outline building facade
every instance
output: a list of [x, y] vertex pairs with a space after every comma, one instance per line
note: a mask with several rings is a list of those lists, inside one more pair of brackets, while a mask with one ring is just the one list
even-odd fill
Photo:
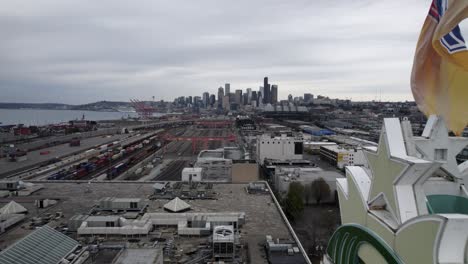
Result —
[[257, 157], [259, 164], [263, 165], [265, 160], [265, 159], [284, 160], [303, 159], [303, 137], [291, 137], [284, 134], [280, 136], [273, 136], [268, 134], [264, 134], [257, 137]]

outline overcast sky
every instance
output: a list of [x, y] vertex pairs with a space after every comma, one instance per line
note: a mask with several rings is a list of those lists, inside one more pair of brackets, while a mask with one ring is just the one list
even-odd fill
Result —
[[147, 100], [152, 98], [170, 100], [177, 96], [198, 95], [205, 91], [213, 93], [226, 82], [231, 83], [231, 89], [259, 88], [265, 76], [269, 76], [272, 83], [278, 84], [280, 98], [285, 98], [288, 94], [301, 95], [306, 92], [356, 100], [368, 100], [379, 99], [381, 90], [382, 100], [412, 100], [409, 81], [416, 42], [431, 0], [194, 0], [138, 1], [102, 0], [39, 0], [0, 0], [0, 102], [47, 102], [84, 103], [102, 100], [128, 100], [132, 98]]

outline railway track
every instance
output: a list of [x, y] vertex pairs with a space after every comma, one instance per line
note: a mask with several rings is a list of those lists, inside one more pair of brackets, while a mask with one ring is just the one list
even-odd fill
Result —
[[181, 173], [183, 169], [184, 168], [188, 165], [189, 161], [187, 160], [173, 160], [162, 172], [162, 173], [153, 179], [151, 180], [166, 181], [180, 181], [181, 179]]

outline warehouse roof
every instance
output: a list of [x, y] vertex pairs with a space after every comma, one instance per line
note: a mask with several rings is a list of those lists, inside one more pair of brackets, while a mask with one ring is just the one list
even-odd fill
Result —
[[0, 253], [0, 264], [54, 264], [58, 263], [75, 249], [79, 244], [78, 242], [46, 225], [45, 225], [27, 236]]

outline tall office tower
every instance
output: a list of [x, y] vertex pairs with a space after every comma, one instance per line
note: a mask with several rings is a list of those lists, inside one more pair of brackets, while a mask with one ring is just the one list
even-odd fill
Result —
[[223, 104], [224, 93], [224, 89], [223, 87], [219, 87], [218, 90], [218, 107], [221, 108]]
[[264, 84], [263, 103], [266, 104], [271, 103], [270, 86], [268, 82], [268, 77], [264, 77]]
[[208, 92], [204, 92], [203, 95], [202, 99], [203, 103], [203, 105], [206, 109], [208, 107], [209, 103], [209, 94]]
[[234, 100], [238, 105], [242, 104], [242, 90], [238, 89], [239, 90], [235, 90], [235, 100]]
[[230, 104], [229, 97], [230, 96], [226, 95], [223, 98], [222, 102], [222, 106], [224, 110], [228, 110], [229, 112], [230, 108]]
[[212, 108], [214, 106], [216, 102], [216, 98], [215, 94], [211, 94], [210, 97], [210, 101], [209, 103]]
[[242, 105], [247, 105], [249, 104], [248, 95], [249, 94], [245, 93], [242, 95]]
[[291, 102], [293, 101], [293, 97], [290, 93], [288, 96], [288, 101]]
[[203, 103], [202, 98], [203, 97], [198, 96], [194, 96], [193, 99], [193, 105], [198, 106]]
[[271, 98], [270, 102], [273, 104], [276, 104], [278, 101], [278, 86], [276, 85], [271, 85]]
[[192, 104], [193, 102], [192, 96], [188, 96], [186, 99], [186, 104]]
[[304, 93], [304, 101], [307, 102], [311, 102], [313, 99], [313, 95], [309, 93]]
[[225, 94], [228, 95], [230, 94], [230, 83], [226, 83], [225, 86]]
[[255, 107], [259, 106], [258, 105], [258, 98], [257, 93], [258, 92], [254, 91], [252, 93], [251, 103], [255, 103]]
[[249, 105], [252, 99], [252, 90], [251, 88], [247, 88], [246, 91], [248, 103]]

